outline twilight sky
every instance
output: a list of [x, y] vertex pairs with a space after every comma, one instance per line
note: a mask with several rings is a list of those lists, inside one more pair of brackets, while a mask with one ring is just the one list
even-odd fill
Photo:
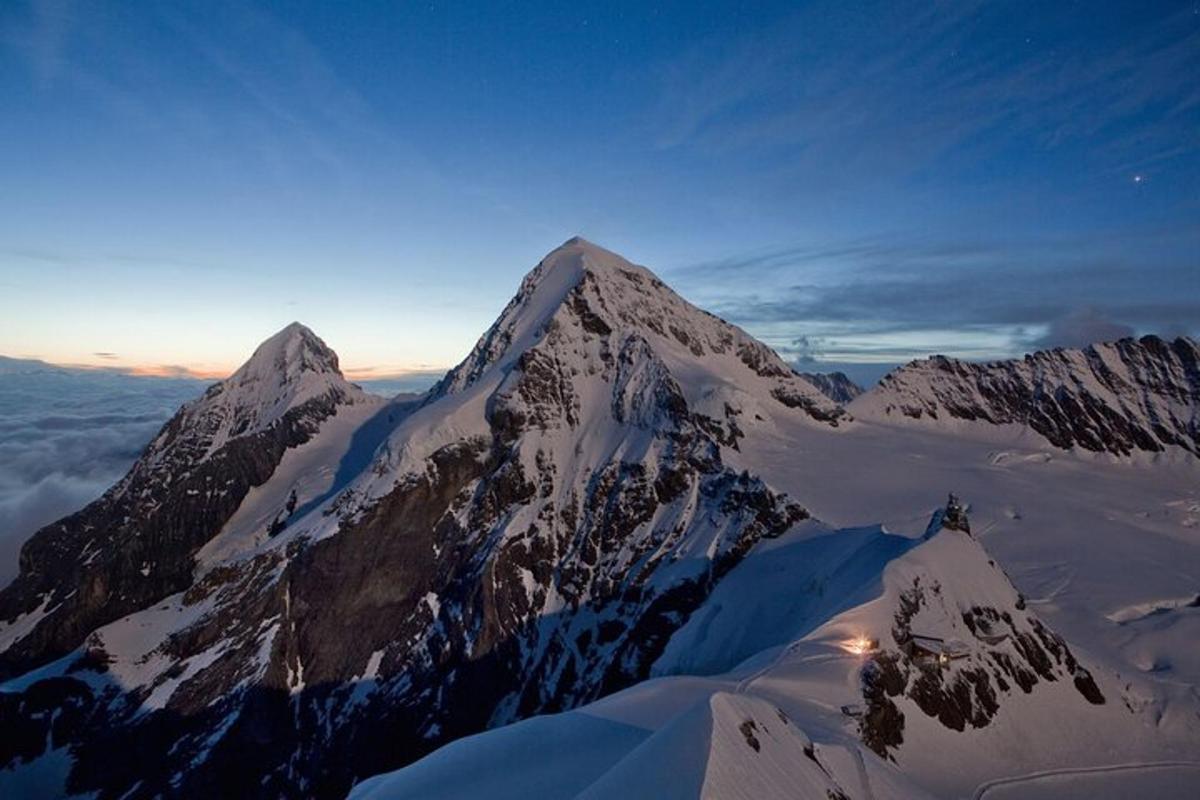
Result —
[[450, 366], [463, 356], [542, 254], [577, 232], [653, 269], [686, 297], [750, 330], [798, 362], [897, 362], [934, 351], [981, 359], [1135, 333], [1200, 333], [1200, 2], [629, 3], [113, 2], [4, 0], [0, 13], [0, 354], [66, 363], [221, 374], [232, 369], [265, 337], [295, 318], [315, 328], [357, 378]]

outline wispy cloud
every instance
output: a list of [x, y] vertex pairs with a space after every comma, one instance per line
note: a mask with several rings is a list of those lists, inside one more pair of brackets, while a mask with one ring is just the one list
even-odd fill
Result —
[[1172, 15], [1134, 15], [1138, 25], [1124, 25], [1120, 39], [1078, 41], [1053, 31], [1056, 24], [1076, 28], [1089, 22], [1078, 5], [1049, 8], [1025, 19], [1006, 6], [974, 2], [867, 5], [817, 2], [768, 30], [733, 41], [717, 40], [700, 44], [659, 70], [659, 100], [649, 123], [660, 148], [688, 148], [719, 155], [785, 149], [793, 171], [836, 181], [885, 179], [931, 166], [957, 147], [970, 159], [992, 154], [971, 149], [986, 134], [992, 151], [996, 141], [1027, 137], [1036, 148], [1051, 149], [1082, 140], [1105, 151], [1107, 164], [1170, 159], [1198, 143], [1193, 114], [1200, 98], [1191, 76], [1200, 72], [1200, 28], [1193, 24], [1193, 9], [1181, 5]]
[[120, 368], [118, 371], [124, 374], [135, 377], [149, 377], [180, 378], [198, 380], [217, 380], [227, 378], [233, 370], [195, 367], [171, 364], [149, 364], [145, 365], [136, 365]]
[[126, 378], [173, 378], [191, 381], [209, 381], [228, 377], [233, 369], [217, 369], [195, 365], [189, 366], [170, 364], [115, 364], [121, 357], [115, 353], [100, 351], [91, 353], [93, 357], [106, 363], [49, 362], [35, 355], [23, 355], [17, 358], [0, 355], [0, 377], [14, 376], [74, 375], [78, 377], [91, 377], [99, 381], [109, 378], [119, 380]]
[[348, 366], [342, 370], [348, 379], [358, 381], [387, 380], [406, 380], [411, 379], [418, 382], [429, 379], [431, 383], [441, 376], [448, 370], [443, 367], [425, 366], [411, 367], [389, 366], [368, 366], [360, 367]]
[[1084, 308], [1072, 312], [1061, 318], [1051, 321], [1043, 335], [1033, 340], [1032, 344], [1039, 347], [1082, 347], [1098, 341], [1112, 341], [1135, 335], [1136, 331], [1131, 326], [1108, 319], [1096, 309]]
[[[1102, 237], [1066, 237], [1004, 241], [922, 239], [904, 235], [786, 247], [724, 258], [670, 271], [668, 276], [710, 309], [764, 337], [785, 354], [800, 359], [902, 360], [936, 351], [971, 357], [997, 357], [1017, 354], [1034, 347], [1118, 338], [1135, 332], [1200, 331], [1200, 303], [1196, 299], [1196, 275], [1200, 273], [1200, 260], [1189, 244], [1200, 240], [1195, 230], [1165, 232], [1154, 229], [1108, 241]], [[1143, 259], [1138, 254], [1147, 241], [1168, 246]]]
[[[35, 86], [45, 93], [68, 88], [91, 100], [96, 110], [122, 127], [192, 151], [197, 159], [223, 168], [245, 170], [248, 164], [282, 183], [301, 180], [319, 169], [328, 187], [345, 192], [360, 190], [373, 173], [364, 170], [363, 151], [373, 153], [375, 165], [402, 166], [410, 180], [440, 181], [437, 170], [395, 130], [380, 125], [374, 109], [358, 89], [340, 76], [324, 53], [300, 29], [264, 5], [220, 0], [195, 6], [163, 4], [143, 6], [81, 4], [70, 0], [35, 0], [27, 8], [0, 19], [0, 42], [23, 59]], [[221, 102], [209, 102], [207, 94], [215, 90]], [[168, 52], [160, 48], [163, 40], [175, 43]], [[194, 83], [181, 82], [181, 75], [200, 79]]]
[[184, 11], [164, 10], [164, 22], [183, 36], [210, 70], [221, 76], [260, 113], [260, 122], [249, 124], [259, 132], [263, 155], [280, 170], [298, 154], [292, 144], [298, 144], [306, 157], [331, 169], [344, 182], [352, 181], [353, 166], [338, 138], [365, 133], [382, 138], [370, 121], [369, 109], [359, 94], [339, 79], [318, 50], [298, 31], [270, 13], [245, 4], [219, 3], [220, 13], [233, 23], [222, 30], [237, 32], [233, 37], [216, 38]]

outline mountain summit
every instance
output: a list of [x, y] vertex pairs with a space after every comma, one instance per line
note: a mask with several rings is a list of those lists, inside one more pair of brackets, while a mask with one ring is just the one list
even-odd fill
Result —
[[739, 328], [688, 303], [650, 271], [577, 236], [549, 253], [523, 280], [516, 295], [462, 363], [448, 374], [435, 392], [440, 395], [458, 392], [490, 375], [506, 374], [524, 353], [553, 349], [557, 358], [587, 357], [588, 342], [599, 343], [595, 358], [602, 363], [641, 348], [668, 365], [692, 364], [700, 371], [698, 388], [725, 396], [751, 386], [788, 407], [798, 409], [817, 422], [834, 425], [847, 418], [843, 409], [814, 385], [791, 369], [775, 352]]
[[220, 417], [224, 427], [213, 434], [210, 448], [218, 447], [229, 438], [246, 435], [270, 428], [290, 412], [308, 404], [328, 407], [362, 400], [363, 392], [346, 381], [339, 369], [337, 355], [312, 330], [297, 322], [293, 322], [263, 342], [243, 365], [227, 379], [211, 387], [193, 413], [209, 418]]
[[93, 629], [187, 587], [192, 581], [193, 555], [232, 517], [252, 489], [266, 483], [287, 451], [311, 440], [342, 408], [374, 405], [378, 402], [341, 377], [334, 352], [309, 329], [295, 322], [265, 341], [232, 376], [209, 387], [201, 397], [184, 406], [162, 429], [122, 480], [86, 508], [37, 532], [22, 548], [19, 575], [0, 595], [0, 639], [0, 675], [23, 671], [69, 652]]
[[304, 372], [323, 373], [341, 375], [336, 354], [310, 329], [301, 323], [292, 322], [258, 346], [251, 357], [230, 379], [231, 383], [242, 384], [254, 380], [282, 377], [286, 379], [294, 379]]

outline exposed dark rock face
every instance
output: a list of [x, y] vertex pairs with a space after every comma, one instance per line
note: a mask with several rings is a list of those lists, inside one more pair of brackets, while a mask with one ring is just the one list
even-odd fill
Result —
[[754, 720], [748, 719], [741, 724], [739, 728], [748, 746], [756, 752], [761, 752], [761, 745], [756, 736], [757, 725]]
[[966, 511], [955, 494], [950, 493], [945, 507], [935, 512], [926, 530], [925, 537], [927, 539], [943, 529], [954, 530], [969, 534], [971, 533], [969, 519]]
[[1029, 695], [1041, 683], [1070, 679], [1082, 700], [1099, 706], [1107, 701], [1089, 671], [1079, 664], [1064, 641], [1032, 616], [976, 606], [963, 619], [976, 636], [950, 658], [944, 659], [905, 648], [912, 635], [908, 620], [939, 590], [939, 586], [923, 587], [918, 583], [905, 593], [893, 633], [904, 643], [878, 654], [864, 672], [863, 694], [867, 709], [861, 724], [862, 741], [884, 758], [903, 744], [905, 716], [892, 699], [903, 695], [914, 701], [922, 713], [954, 731], [987, 727], [999, 711], [1005, 695], [1018, 691]]
[[960, 502], [957, 496], [951, 493], [942, 515], [941, 524], [945, 528], [970, 534], [970, 526], [966, 511]]
[[885, 652], [878, 655], [863, 669], [863, 696], [866, 703], [866, 710], [860, 722], [860, 734], [864, 743], [882, 757], [889, 757], [889, 751], [903, 744], [905, 717], [892, 699], [902, 694], [907, 686], [907, 676], [901, 668], [900, 655], [895, 652]]
[[17, 674], [71, 652], [94, 629], [190, 586], [196, 551], [228, 522], [250, 489], [268, 480], [286, 450], [306, 442], [341, 404], [359, 401], [362, 393], [342, 379], [333, 353], [307, 329], [291, 326], [272, 339], [234, 376], [209, 388], [201, 398], [183, 407], [164, 427], [124, 478], [99, 499], [76, 513], [37, 532], [21, 549], [19, 576], [0, 593], [0, 621], [19, 621], [22, 615], [45, 615], [39, 623], [0, 653], [0, 677]]
[[858, 416], [905, 417], [930, 420], [949, 419], [1027, 426], [1055, 446], [1126, 455], [1136, 451], [1159, 452], [1173, 445], [1200, 456], [1200, 344], [1183, 336], [1170, 343], [1154, 336], [1094, 345], [1082, 350], [1058, 349], [1034, 353], [1019, 360], [974, 364], [941, 356], [914, 362], [889, 374], [854, 406]]
[[846, 405], [862, 394], [865, 390], [853, 381], [844, 372], [837, 371], [826, 373], [802, 372], [798, 373], [832, 401], [841, 405]]
[[[889, 757], [903, 746], [906, 717], [897, 700], [907, 698], [925, 716], [954, 731], [985, 728], [994, 720], [1009, 694], [1037, 692], [1039, 686], [1070, 680], [1078, 696], [1074, 700], [1101, 706], [1107, 701], [1090, 672], [1078, 662], [1065, 641], [1028, 611], [1002, 572], [969, 537], [969, 523], [958, 499], [951, 495], [948, 505], [934, 514], [924, 541], [934, 546], [947, 542], [930, 542], [933, 537], [959, 536], [972, 544], [957, 547], [962, 569], [973, 567], [983, 574], [950, 589], [942, 583], [956, 576], [919, 574], [896, 597], [890, 645], [880, 650], [863, 670], [862, 683], [866, 707], [859, 724], [863, 742], [882, 757]], [[1002, 606], [965, 604], [978, 580], [986, 580], [1012, 599]]]
[[[11, 620], [44, 604], [55, 612], [0, 656], [0, 674], [16, 674], [71, 652], [91, 630], [190, 586], [196, 552], [233, 515], [250, 488], [266, 482], [286, 449], [306, 441], [316, 423], [333, 412], [334, 401], [323, 398], [289, 413], [271, 430], [234, 440], [199, 466], [170, 456], [154, 460], [154, 468], [147, 468], [144, 456], [125, 480], [81, 511], [40, 531], [22, 548], [19, 577], [0, 594], [0, 617]], [[170, 420], [159, 439], [164, 449], [173, 449], [181, 432], [180, 417]]]

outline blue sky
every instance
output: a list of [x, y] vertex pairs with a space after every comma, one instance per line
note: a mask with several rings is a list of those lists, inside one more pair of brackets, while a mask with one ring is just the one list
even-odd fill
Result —
[[691, 300], [742, 325], [799, 362], [895, 362], [934, 351], [983, 359], [1130, 333], [1200, 332], [1200, 6], [1196, 3], [709, 3], [119, 3], [9, 0], [0, 14], [0, 354], [63, 362], [226, 372], [276, 329], [297, 318], [321, 333], [358, 377], [449, 366], [462, 357], [541, 255], [577, 232], [652, 268]]

